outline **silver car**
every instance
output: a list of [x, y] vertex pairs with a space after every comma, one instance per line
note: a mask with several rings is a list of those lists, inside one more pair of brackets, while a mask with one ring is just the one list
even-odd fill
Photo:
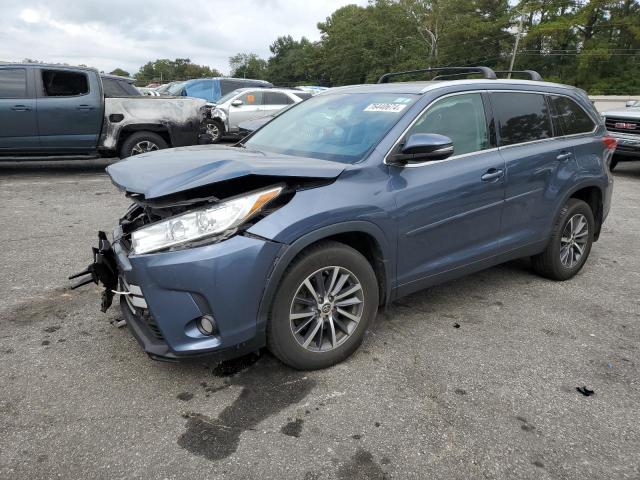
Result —
[[242, 88], [233, 91], [223, 96], [215, 103], [211, 107], [210, 119], [207, 126], [207, 133], [211, 134], [212, 143], [217, 143], [225, 136], [238, 136], [240, 132], [238, 125], [242, 122], [272, 115], [277, 112], [293, 104], [301, 102], [309, 94], [299, 90], [272, 88]]

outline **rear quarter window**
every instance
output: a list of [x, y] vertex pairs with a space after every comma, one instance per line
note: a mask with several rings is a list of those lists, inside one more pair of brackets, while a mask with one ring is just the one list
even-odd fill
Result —
[[550, 115], [544, 95], [535, 93], [497, 92], [491, 94], [491, 100], [501, 139], [500, 145], [504, 146], [545, 139], [553, 136]]
[[596, 126], [594, 122], [584, 109], [573, 100], [567, 97], [551, 95], [549, 98], [553, 107], [553, 112], [554, 118], [561, 128], [564, 135], [570, 135], [584, 133], [592, 132]]

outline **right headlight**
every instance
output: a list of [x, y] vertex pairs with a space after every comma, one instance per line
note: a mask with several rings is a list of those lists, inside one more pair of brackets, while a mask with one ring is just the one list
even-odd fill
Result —
[[170, 247], [225, 233], [241, 225], [258, 212], [268, 203], [277, 197], [282, 191], [282, 187], [275, 187], [259, 191], [223, 202], [212, 207], [191, 211], [139, 229], [132, 233], [132, 249], [134, 254], [141, 254], [154, 252]]

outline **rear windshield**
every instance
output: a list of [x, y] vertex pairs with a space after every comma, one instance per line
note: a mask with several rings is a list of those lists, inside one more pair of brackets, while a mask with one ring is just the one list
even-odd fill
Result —
[[276, 117], [247, 140], [245, 144], [248, 148], [274, 153], [340, 161], [346, 163], [354, 163], [364, 158], [368, 152], [378, 144], [384, 136], [416, 100], [418, 96], [377, 93], [373, 94], [344, 94], [320, 95], [307, 100]]
[[181, 91], [184, 86], [186, 82], [179, 82], [172, 85], [167, 89], [167, 93], [170, 95], [176, 95]]

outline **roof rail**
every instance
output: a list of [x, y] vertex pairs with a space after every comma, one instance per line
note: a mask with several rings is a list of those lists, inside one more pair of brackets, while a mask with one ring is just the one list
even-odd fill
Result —
[[389, 78], [411, 74], [436, 72], [445, 71], [458, 72], [458, 74], [469, 74], [478, 73], [482, 74], [484, 79], [496, 79], [497, 77], [495, 73], [491, 68], [482, 66], [478, 66], [474, 67], [439, 67], [397, 72], [386, 73], [379, 78], [377, 83], [388, 83]]
[[524, 74], [529, 76], [530, 80], [537, 81], [544, 81], [542, 76], [537, 72], [532, 70], [504, 70], [502, 71], [495, 71], [496, 74]]

